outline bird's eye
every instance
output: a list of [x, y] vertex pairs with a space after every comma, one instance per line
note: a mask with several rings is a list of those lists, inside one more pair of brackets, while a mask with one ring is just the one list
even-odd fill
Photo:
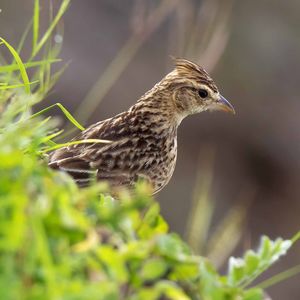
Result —
[[198, 92], [198, 93], [201, 98], [205, 98], [209, 95], [208, 94], [207, 90], [203, 89], [200, 89]]

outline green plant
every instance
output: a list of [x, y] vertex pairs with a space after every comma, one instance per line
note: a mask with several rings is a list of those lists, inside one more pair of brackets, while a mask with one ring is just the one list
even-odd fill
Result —
[[[56, 57], [60, 46], [52, 46], [51, 38], [61, 17], [69, 4], [69, 0], [64, 0], [45, 34], [39, 37], [39, 1], [36, 0], [32, 25], [33, 39], [32, 56], [24, 63], [19, 55], [23, 43], [16, 50], [3, 37], [1, 47], [6, 47], [12, 55], [12, 63], [7, 63], [1, 58], [0, 75], [0, 213], [0, 299], [44, 299], [80, 300], [85, 299], [191, 299], [213, 300], [234, 299], [257, 300], [263, 299], [263, 290], [257, 286], [250, 287], [251, 283], [285, 253], [294, 241], [277, 239], [274, 243], [264, 236], [257, 251], [248, 251], [242, 259], [230, 259], [227, 275], [220, 275], [206, 258], [194, 255], [191, 249], [176, 234], [168, 232], [168, 226], [159, 212], [159, 205], [149, 196], [149, 186], [140, 183], [132, 194], [124, 191], [118, 195], [119, 201], [115, 201], [109, 194], [108, 188], [104, 185], [95, 185], [81, 191], [66, 174], [51, 171], [43, 160], [46, 152], [66, 144], [57, 144], [52, 140], [62, 132], [56, 132], [56, 123], [50, 118], [43, 118], [42, 113], [46, 110], [33, 114], [34, 104], [42, 101], [61, 73], [51, 73], [51, 65], [59, 61]], [[82, 127], [65, 108], [58, 104], [68, 119], [81, 130]], [[43, 49], [45, 54], [42, 60], [36, 61], [35, 57]], [[26, 68], [35, 68], [31, 79], [27, 74]]]

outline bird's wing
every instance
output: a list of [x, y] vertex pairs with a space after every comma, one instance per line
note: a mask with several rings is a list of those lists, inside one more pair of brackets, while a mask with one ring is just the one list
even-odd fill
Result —
[[130, 116], [123, 113], [115, 117], [95, 124], [88, 128], [72, 140], [97, 139], [104, 139], [112, 142], [108, 144], [95, 143], [77, 144], [62, 148], [52, 153], [50, 157], [49, 166], [55, 169], [59, 169], [69, 173], [80, 186], [87, 186], [93, 178], [99, 180], [106, 180], [112, 185], [116, 186], [125, 185], [131, 185], [137, 180], [140, 167], [139, 155], [136, 150], [139, 138], [134, 135], [134, 126], [132, 126]]

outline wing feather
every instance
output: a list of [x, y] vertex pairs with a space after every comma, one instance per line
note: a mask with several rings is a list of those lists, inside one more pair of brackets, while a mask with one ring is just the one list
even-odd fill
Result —
[[137, 179], [136, 171], [131, 170], [129, 161], [133, 156], [133, 152], [131, 148], [134, 147], [134, 143], [130, 138], [132, 131], [130, 124], [130, 117], [127, 112], [118, 115], [113, 118], [102, 121], [91, 126], [74, 138], [73, 140], [96, 139], [105, 139], [113, 142], [110, 144], [89, 143], [83, 144], [77, 144], [68, 146], [55, 151], [50, 155], [49, 166], [69, 173], [80, 186], [87, 186], [96, 175], [97, 180], [101, 180], [108, 181], [112, 186], [128, 185], [132, 185]]

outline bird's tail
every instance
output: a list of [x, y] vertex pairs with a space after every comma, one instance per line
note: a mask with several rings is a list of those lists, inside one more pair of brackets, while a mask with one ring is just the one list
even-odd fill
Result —
[[74, 156], [74, 153], [69, 152], [66, 148], [62, 148], [52, 153], [50, 156], [48, 164], [52, 169], [60, 170], [68, 173], [75, 181], [80, 187], [88, 186], [93, 177], [96, 175], [96, 171], [91, 169], [89, 163], [78, 156]]

